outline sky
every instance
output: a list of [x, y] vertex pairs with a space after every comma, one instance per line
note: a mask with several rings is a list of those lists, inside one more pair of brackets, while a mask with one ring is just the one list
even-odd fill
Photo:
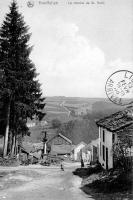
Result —
[[[53, 0], [49, 1], [45, 0], [30, 0], [34, 3], [34, 7], [28, 7], [27, 3], [28, 0], [17, 0], [19, 6], [19, 10], [22, 14], [26, 23], [30, 27], [29, 31], [32, 35], [29, 43], [34, 46], [33, 50], [30, 57], [35, 64], [37, 71], [39, 74], [38, 78], [42, 88], [43, 94], [46, 96], [59, 96], [82, 97], [106, 97], [105, 86], [107, 79], [114, 71], [125, 69], [133, 72], [133, 0], [79, 0]], [[9, 10], [10, 0], [0, 0], [0, 27], [5, 15]], [[74, 4], [74, 2], [85, 2], [82, 5]]]

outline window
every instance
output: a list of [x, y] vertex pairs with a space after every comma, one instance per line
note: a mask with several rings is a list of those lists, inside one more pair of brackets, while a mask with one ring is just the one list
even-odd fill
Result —
[[112, 134], [112, 141], [114, 144], [115, 140], [115, 134]]
[[105, 142], [105, 131], [103, 129], [103, 142]]
[[100, 157], [101, 155], [101, 141], [100, 143]]
[[105, 162], [105, 146], [103, 145], [102, 147], [103, 159]]
[[100, 136], [101, 139], [101, 128], [99, 128]]

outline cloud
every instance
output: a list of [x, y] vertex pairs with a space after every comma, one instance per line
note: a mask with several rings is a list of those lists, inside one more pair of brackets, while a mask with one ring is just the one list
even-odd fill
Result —
[[121, 61], [123, 60], [119, 58], [115, 60], [110, 62], [109, 64], [109, 68], [112, 70], [126, 70], [133, 71], [133, 63], [131, 62], [125, 61]]
[[35, 34], [33, 40], [36, 45], [32, 56], [40, 73], [39, 77], [43, 85], [41, 86], [46, 93], [46, 95], [59, 95], [74, 96], [97, 97], [106, 97], [105, 88], [106, 81], [111, 74], [118, 70], [125, 69], [131, 71], [132, 67], [132, 63], [124, 62], [119, 58], [108, 63], [105, 59], [105, 53], [97, 46], [91, 43], [88, 38], [81, 34], [78, 26], [74, 23], [66, 22], [59, 18], [55, 19], [49, 19], [45, 18], [44, 26], [38, 25], [39, 39], [37, 33]]
[[[55, 19], [47, 22], [45, 20], [45, 26], [39, 26], [39, 30], [41, 33], [40, 38], [34, 37], [34, 41], [38, 42], [38, 38], [40, 42], [37, 46], [36, 44], [34, 51], [32, 55], [33, 59], [38, 67], [40, 74], [40, 78], [42, 83], [44, 83], [44, 89], [47, 90], [47, 95], [56, 95], [79, 96], [97, 96], [101, 95], [102, 86], [101, 82], [102, 78], [102, 72], [105, 66], [105, 57], [104, 53], [101, 49], [96, 46], [91, 44], [88, 38], [83, 35], [79, 34], [79, 28], [76, 24], [72, 23], [66, 22], [60, 19]], [[45, 88], [46, 84], [47, 88]]]

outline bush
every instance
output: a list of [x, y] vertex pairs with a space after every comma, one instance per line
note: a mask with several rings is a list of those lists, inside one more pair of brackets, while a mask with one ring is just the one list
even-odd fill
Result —
[[90, 174], [98, 173], [102, 171], [103, 171], [103, 169], [100, 164], [96, 164], [95, 166], [91, 166], [87, 168], [78, 168], [72, 173], [75, 175], [77, 175], [83, 178], [84, 177], [92, 175]]
[[103, 192], [105, 193], [125, 191], [132, 191], [132, 180], [131, 175], [130, 177], [127, 173], [123, 172], [121, 173], [117, 171], [112, 172], [114, 173], [108, 174], [103, 174], [103, 176], [102, 176], [97, 180], [96, 180], [91, 183], [86, 185], [87, 186], [90, 188], [96, 189], [98, 193], [99, 192]]
[[0, 166], [18, 166], [19, 164], [18, 160], [15, 158], [9, 158], [11, 157], [3, 158], [1, 156], [0, 161]]

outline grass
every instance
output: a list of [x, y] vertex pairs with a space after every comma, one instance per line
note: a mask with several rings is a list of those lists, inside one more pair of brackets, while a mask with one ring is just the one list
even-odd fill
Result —
[[122, 171], [114, 171], [111, 173], [108, 172], [104, 170], [100, 169], [101, 168], [97, 166], [95, 167], [83, 168], [79, 168], [74, 171], [73, 174], [76, 175], [80, 176], [82, 179], [83, 177], [81, 189], [87, 194], [92, 196], [95, 200], [129, 200], [133, 199], [133, 171], [124, 172]]
[[131, 177], [132, 177], [132, 173], [130, 172], [131, 173], [127, 172], [129, 173], [122, 172], [124, 173], [121, 173], [117, 175], [108, 175], [104, 177], [94, 181], [90, 184], [87, 185], [91, 188], [97, 189], [96, 190], [97, 192], [108, 193], [121, 192], [125, 191], [126, 192], [132, 193], [133, 192], [132, 189], [133, 189], [132, 187], [133, 181]]

